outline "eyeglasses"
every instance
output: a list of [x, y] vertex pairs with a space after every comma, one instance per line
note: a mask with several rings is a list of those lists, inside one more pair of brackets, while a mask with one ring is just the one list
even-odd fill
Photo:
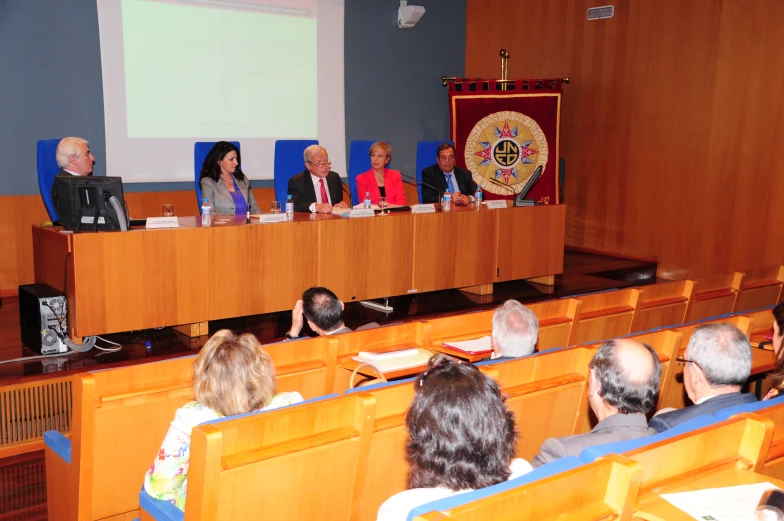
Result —
[[685, 366], [686, 363], [691, 363], [695, 365], [699, 368], [701, 369], [698, 363], [694, 361], [687, 359], [683, 357], [676, 357], [676, 363], [680, 366]]
[[329, 161], [328, 161], [321, 163], [318, 164], [308, 161], [313, 167], [318, 168], [326, 167], [330, 167], [332, 163]]

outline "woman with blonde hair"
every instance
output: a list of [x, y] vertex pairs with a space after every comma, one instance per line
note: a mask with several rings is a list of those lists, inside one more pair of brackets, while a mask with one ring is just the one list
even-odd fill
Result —
[[195, 400], [178, 409], [153, 464], [145, 476], [144, 489], [153, 498], [169, 501], [182, 510], [185, 506], [190, 438], [192, 428], [202, 423], [222, 417], [275, 408], [302, 401], [301, 395], [296, 392], [275, 393], [275, 379], [273, 362], [270, 356], [263, 350], [256, 337], [249, 333], [237, 335], [225, 329], [214, 334], [203, 347], [195, 361], [193, 370], [194, 396]]
[[379, 141], [370, 146], [369, 152], [371, 161], [371, 169], [357, 176], [356, 180], [357, 186], [357, 196], [360, 201], [364, 200], [365, 194], [370, 193], [371, 204], [377, 204], [380, 197], [385, 197], [388, 204], [406, 206], [406, 201], [403, 188], [402, 176], [399, 171], [386, 168], [391, 159], [392, 152], [391, 147], [388, 143]]

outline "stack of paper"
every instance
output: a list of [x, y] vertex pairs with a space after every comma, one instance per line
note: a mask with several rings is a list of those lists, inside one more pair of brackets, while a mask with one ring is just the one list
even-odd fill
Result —
[[696, 519], [703, 521], [707, 520], [718, 521], [746, 521], [754, 519], [754, 512], [764, 492], [768, 490], [779, 488], [768, 482], [755, 484], [720, 488], [707, 489], [689, 492], [666, 494], [661, 494], [661, 497]]
[[382, 373], [394, 371], [418, 366], [426, 364], [432, 355], [429, 351], [418, 348], [383, 353], [365, 352], [359, 352], [357, 356], [353, 357], [353, 360], [369, 364]]
[[489, 353], [492, 351], [491, 340], [491, 336], [486, 336], [471, 340], [455, 342], [446, 342], [442, 344], [445, 346], [471, 355], [478, 354]]

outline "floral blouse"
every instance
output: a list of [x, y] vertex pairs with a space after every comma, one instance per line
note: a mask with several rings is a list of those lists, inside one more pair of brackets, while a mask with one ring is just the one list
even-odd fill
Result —
[[[187, 486], [187, 476], [189, 461], [190, 436], [192, 428], [202, 423], [220, 418], [222, 416], [206, 406], [194, 401], [189, 403], [178, 409], [163, 442], [158, 454], [144, 479], [144, 489], [152, 498], [169, 501], [180, 509], [184, 511]], [[304, 399], [298, 392], [284, 392], [276, 395], [268, 405], [261, 410], [268, 410], [300, 402]]]
[[763, 399], [763, 401], [765, 401], [773, 398], [779, 395], [780, 393], [779, 389], [775, 388], [777, 387], [772, 387]]

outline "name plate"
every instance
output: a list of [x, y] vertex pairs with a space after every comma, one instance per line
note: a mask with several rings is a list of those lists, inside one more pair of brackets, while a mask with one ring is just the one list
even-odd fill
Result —
[[496, 209], [507, 208], [507, 201], [505, 200], [488, 200], [486, 203], [487, 208], [490, 209]]
[[371, 208], [363, 208], [359, 209], [351, 209], [349, 213], [349, 218], [356, 218], [375, 217], [375, 211]]
[[286, 213], [278, 213], [276, 214], [261, 214], [259, 217], [259, 223], [264, 224], [282, 222], [287, 222], [288, 218]]
[[437, 213], [434, 204], [415, 204], [411, 206], [411, 213], [414, 214]]

